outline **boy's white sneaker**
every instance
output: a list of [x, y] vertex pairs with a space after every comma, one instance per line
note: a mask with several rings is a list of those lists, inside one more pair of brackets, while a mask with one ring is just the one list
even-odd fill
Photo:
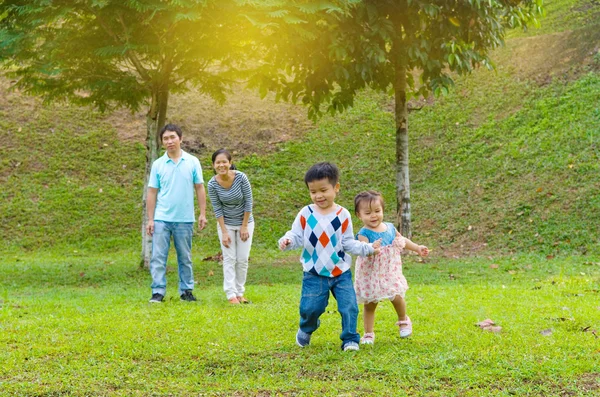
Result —
[[301, 347], [305, 347], [309, 345], [310, 344], [311, 334], [306, 333], [304, 332], [300, 329], [298, 329], [296, 336], [296, 344]]
[[352, 342], [347, 342], [343, 347], [343, 351], [357, 351], [360, 349], [358, 343], [354, 342], [350, 341]]

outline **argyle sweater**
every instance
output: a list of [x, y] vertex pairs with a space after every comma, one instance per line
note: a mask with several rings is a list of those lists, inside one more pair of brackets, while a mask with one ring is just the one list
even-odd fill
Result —
[[365, 257], [374, 252], [372, 244], [354, 240], [351, 217], [349, 211], [338, 205], [336, 210], [324, 215], [320, 214], [314, 209], [314, 205], [308, 205], [300, 210], [291, 228], [278, 242], [288, 238], [292, 243], [287, 246], [286, 250], [303, 247], [300, 259], [305, 272], [327, 277], [337, 277], [351, 268], [352, 260], [348, 253]]

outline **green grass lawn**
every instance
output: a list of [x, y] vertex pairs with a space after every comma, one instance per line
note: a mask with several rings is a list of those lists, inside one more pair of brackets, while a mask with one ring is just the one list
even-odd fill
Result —
[[[408, 341], [399, 339], [391, 304], [382, 304], [376, 318], [376, 344], [352, 354], [339, 349], [340, 320], [333, 298], [308, 349], [295, 346], [294, 336], [297, 329], [301, 271], [296, 255], [256, 250], [251, 259], [247, 294], [254, 304], [240, 307], [228, 306], [221, 288], [222, 274], [219, 263], [199, 260], [203, 253], [195, 251], [198, 304], [180, 302], [176, 293], [177, 278], [174, 254], [170, 257], [169, 287], [165, 304], [148, 304], [150, 276], [132, 265], [138, 253], [120, 253], [91, 257], [76, 253], [14, 256], [2, 258], [3, 276], [0, 280], [0, 395], [336, 395], [501, 396], [505, 395], [564, 396], [588, 396], [600, 393], [600, 300], [600, 259], [575, 257], [552, 259], [536, 256], [524, 256], [446, 261], [436, 258], [421, 264], [413, 255], [405, 259], [405, 271], [410, 287], [406, 302], [416, 331]], [[491, 317], [503, 330], [497, 334], [478, 329], [474, 324]]]
[[[176, 261], [171, 254], [167, 302], [150, 306], [149, 272], [138, 268], [144, 160], [144, 115], [100, 114], [90, 109], [61, 104], [47, 105], [16, 92], [7, 92], [8, 80], [0, 77], [0, 221], [0, 396], [117, 395], [269, 395], [576, 396], [600, 395], [600, 164], [600, 57], [597, 0], [552, 0], [541, 29], [510, 33], [506, 48], [496, 51], [497, 72], [481, 70], [458, 80], [452, 92], [409, 114], [411, 200], [414, 240], [433, 248], [432, 258], [421, 264], [414, 256], [405, 257], [405, 271], [410, 287], [406, 301], [416, 331], [410, 340], [399, 340], [392, 305], [381, 305], [376, 319], [377, 345], [350, 354], [339, 351], [340, 320], [333, 299], [309, 348], [301, 349], [294, 344], [302, 272], [295, 253], [278, 253], [275, 242], [290, 226], [298, 210], [310, 200], [301, 177], [314, 161], [335, 161], [342, 171], [339, 203], [351, 209], [354, 195], [365, 188], [381, 190], [387, 202], [386, 221], [395, 219], [394, 128], [391, 97], [370, 91], [362, 92], [349, 112], [308, 125], [302, 108], [260, 102], [257, 96], [238, 91], [221, 110], [198, 94], [173, 95], [168, 119], [184, 125], [186, 145], [202, 161], [206, 180], [211, 177], [210, 154], [221, 145], [231, 148], [238, 168], [248, 174], [254, 190], [256, 227], [247, 292], [254, 304], [231, 308], [224, 299], [220, 264], [205, 259], [219, 252], [214, 220], [195, 237], [194, 257], [199, 304], [181, 303], [176, 295]], [[491, 318], [503, 329], [497, 334], [478, 329], [474, 323]]]

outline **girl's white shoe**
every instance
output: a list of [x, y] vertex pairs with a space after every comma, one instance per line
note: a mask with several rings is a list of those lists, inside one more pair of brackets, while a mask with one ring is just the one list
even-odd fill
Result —
[[397, 322], [396, 325], [399, 326], [399, 333], [401, 338], [405, 338], [409, 337], [412, 333], [412, 323], [409, 317], [407, 316], [406, 315], [406, 320], [402, 320]]
[[363, 337], [361, 339], [361, 344], [374, 344], [375, 336], [375, 334], [373, 333], [365, 333]]

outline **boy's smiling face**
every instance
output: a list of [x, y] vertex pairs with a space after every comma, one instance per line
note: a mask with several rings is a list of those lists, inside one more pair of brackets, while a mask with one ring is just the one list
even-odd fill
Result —
[[338, 183], [332, 185], [330, 181], [326, 178], [317, 180], [307, 183], [308, 188], [311, 198], [311, 199], [321, 212], [326, 212], [332, 208], [334, 204], [336, 196], [339, 191], [340, 184]]

